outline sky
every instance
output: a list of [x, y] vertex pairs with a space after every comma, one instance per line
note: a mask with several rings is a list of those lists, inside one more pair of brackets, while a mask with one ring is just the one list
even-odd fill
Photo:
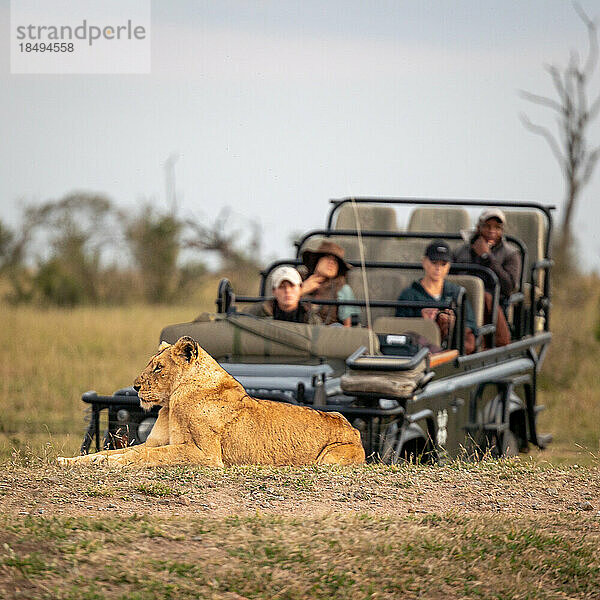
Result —
[[[179, 215], [211, 223], [222, 208], [229, 207], [238, 226], [257, 219], [263, 227], [263, 260], [292, 255], [291, 238], [297, 232], [325, 226], [329, 198], [368, 196], [471, 198], [534, 201], [562, 206], [565, 186], [557, 164], [544, 140], [525, 130], [518, 115], [525, 111], [534, 122], [554, 127], [552, 113], [519, 97], [519, 89], [552, 96], [553, 89], [544, 64], [565, 65], [572, 48], [586, 54], [587, 34], [571, 3], [563, 0], [399, 0], [209, 1], [152, 1], [152, 73], [129, 75], [11, 75], [8, 43], [0, 54], [0, 219], [16, 225], [23, 204], [57, 199], [77, 189], [105, 193], [119, 206], [131, 211], [148, 199], [166, 209], [164, 165], [170, 155], [178, 156], [174, 167]], [[580, 198], [575, 221], [583, 261], [587, 269], [600, 270], [600, 241], [594, 224], [600, 217], [600, 166]], [[9, 0], [0, 0], [0, 31], [7, 40], [10, 26]], [[600, 20], [600, 6], [592, 0], [580, 0], [587, 14]], [[589, 130], [591, 141], [600, 144], [600, 118]], [[591, 85], [596, 95], [600, 90], [600, 71]]]

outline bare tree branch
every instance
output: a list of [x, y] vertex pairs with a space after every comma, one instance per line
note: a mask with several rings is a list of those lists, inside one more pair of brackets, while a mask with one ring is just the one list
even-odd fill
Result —
[[544, 106], [546, 106], [560, 113], [562, 112], [563, 108], [558, 102], [552, 99], [539, 95], [528, 92], [524, 90], [519, 91], [521, 97], [534, 103]]
[[576, 2], [573, 7], [587, 28], [589, 43], [588, 53], [584, 62], [576, 50], [571, 50], [567, 66], [562, 69], [554, 65], [545, 66], [552, 80], [558, 99], [550, 98], [527, 92], [521, 92], [521, 96], [528, 101], [552, 109], [557, 115], [557, 135], [545, 126], [532, 123], [526, 115], [520, 115], [523, 125], [530, 131], [545, 138], [560, 166], [565, 178], [566, 189], [562, 228], [562, 235], [559, 252], [566, 250], [571, 237], [570, 232], [572, 219], [577, 200], [584, 185], [589, 181], [600, 158], [600, 147], [589, 151], [587, 137], [589, 124], [600, 112], [600, 95], [589, 106], [587, 92], [591, 77], [597, 69], [599, 58], [598, 29], [596, 23], [589, 18]]
[[562, 169], [564, 169], [565, 162], [565, 157], [561, 154], [559, 145], [555, 138], [550, 131], [550, 130], [545, 127], [532, 123], [528, 117], [523, 112], [520, 116], [522, 122], [525, 127], [531, 131], [545, 138], [549, 145], [555, 157]]
[[583, 68], [583, 73], [588, 77], [592, 74], [597, 64], [598, 56], [598, 49], [597, 28], [595, 23], [587, 15], [578, 3], [574, 2], [573, 5], [575, 10], [586, 26], [588, 33], [589, 46], [587, 59]]
[[564, 87], [561, 75], [559, 69], [554, 65], [546, 65], [546, 69], [550, 75], [560, 98], [561, 102], [565, 103], [566, 99], [566, 91]]
[[600, 110], [600, 95], [598, 95], [598, 96], [592, 103], [588, 111], [588, 118], [590, 121], [594, 119], [597, 115], [599, 110]]
[[600, 159], [600, 145], [589, 154], [581, 179], [581, 184], [585, 185], [589, 180], [594, 171], [596, 164], [597, 166], [598, 159]]

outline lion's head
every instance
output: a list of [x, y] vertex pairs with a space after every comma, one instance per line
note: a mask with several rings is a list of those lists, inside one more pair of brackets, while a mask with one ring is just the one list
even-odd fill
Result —
[[133, 387], [137, 391], [141, 406], [148, 410], [154, 405], [167, 406], [172, 392], [189, 369], [198, 359], [200, 347], [191, 337], [183, 336], [173, 345], [162, 342], [157, 353], [150, 360], [146, 367], [136, 379]]

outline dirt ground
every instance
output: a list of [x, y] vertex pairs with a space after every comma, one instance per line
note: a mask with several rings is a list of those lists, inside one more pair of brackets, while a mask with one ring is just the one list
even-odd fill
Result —
[[278, 468], [242, 467], [223, 470], [198, 468], [144, 469], [93, 467], [61, 467], [48, 465], [38, 468], [5, 468], [0, 479], [0, 511], [5, 515], [97, 515], [112, 511], [121, 515], [140, 514], [177, 515], [202, 514], [221, 517], [254, 514], [258, 511], [280, 515], [317, 515], [355, 511], [387, 515], [457, 511], [464, 513], [493, 512], [516, 515], [581, 511], [600, 517], [600, 473], [598, 468], [543, 468], [529, 460], [515, 460], [477, 465], [465, 463], [444, 467], [397, 467], [369, 466], [353, 468]]
[[150, 469], [3, 464], [0, 479], [0, 599], [172, 599], [327, 598], [393, 598], [600, 599], [600, 470], [598, 465], [558, 467], [525, 458], [477, 463], [454, 463], [444, 466], [383, 466], [279, 468], [237, 467], [223, 470], [191, 467]]

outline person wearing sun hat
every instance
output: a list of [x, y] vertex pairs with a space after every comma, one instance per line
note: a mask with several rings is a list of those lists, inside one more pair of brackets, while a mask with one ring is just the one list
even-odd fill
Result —
[[259, 304], [255, 304], [243, 312], [254, 316], [292, 322], [314, 324], [320, 324], [321, 320], [317, 314], [300, 303], [302, 279], [299, 273], [293, 266], [281, 266], [273, 271], [271, 278], [273, 298]]
[[[305, 278], [302, 284], [302, 295], [310, 298], [326, 300], [356, 300], [351, 287], [346, 283], [346, 274], [352, 267], [344, 258], [344, 249], [333, 242], [324, 239], [315, 250], [305, 250], [302, 254]], [[361, 312], [360, 308], [356, 306], [317, 305], [316, 309], [323, 323], [327, 325], [339, 323], [347, 327], [351, 326], [353, 315], [360, 316]]]

